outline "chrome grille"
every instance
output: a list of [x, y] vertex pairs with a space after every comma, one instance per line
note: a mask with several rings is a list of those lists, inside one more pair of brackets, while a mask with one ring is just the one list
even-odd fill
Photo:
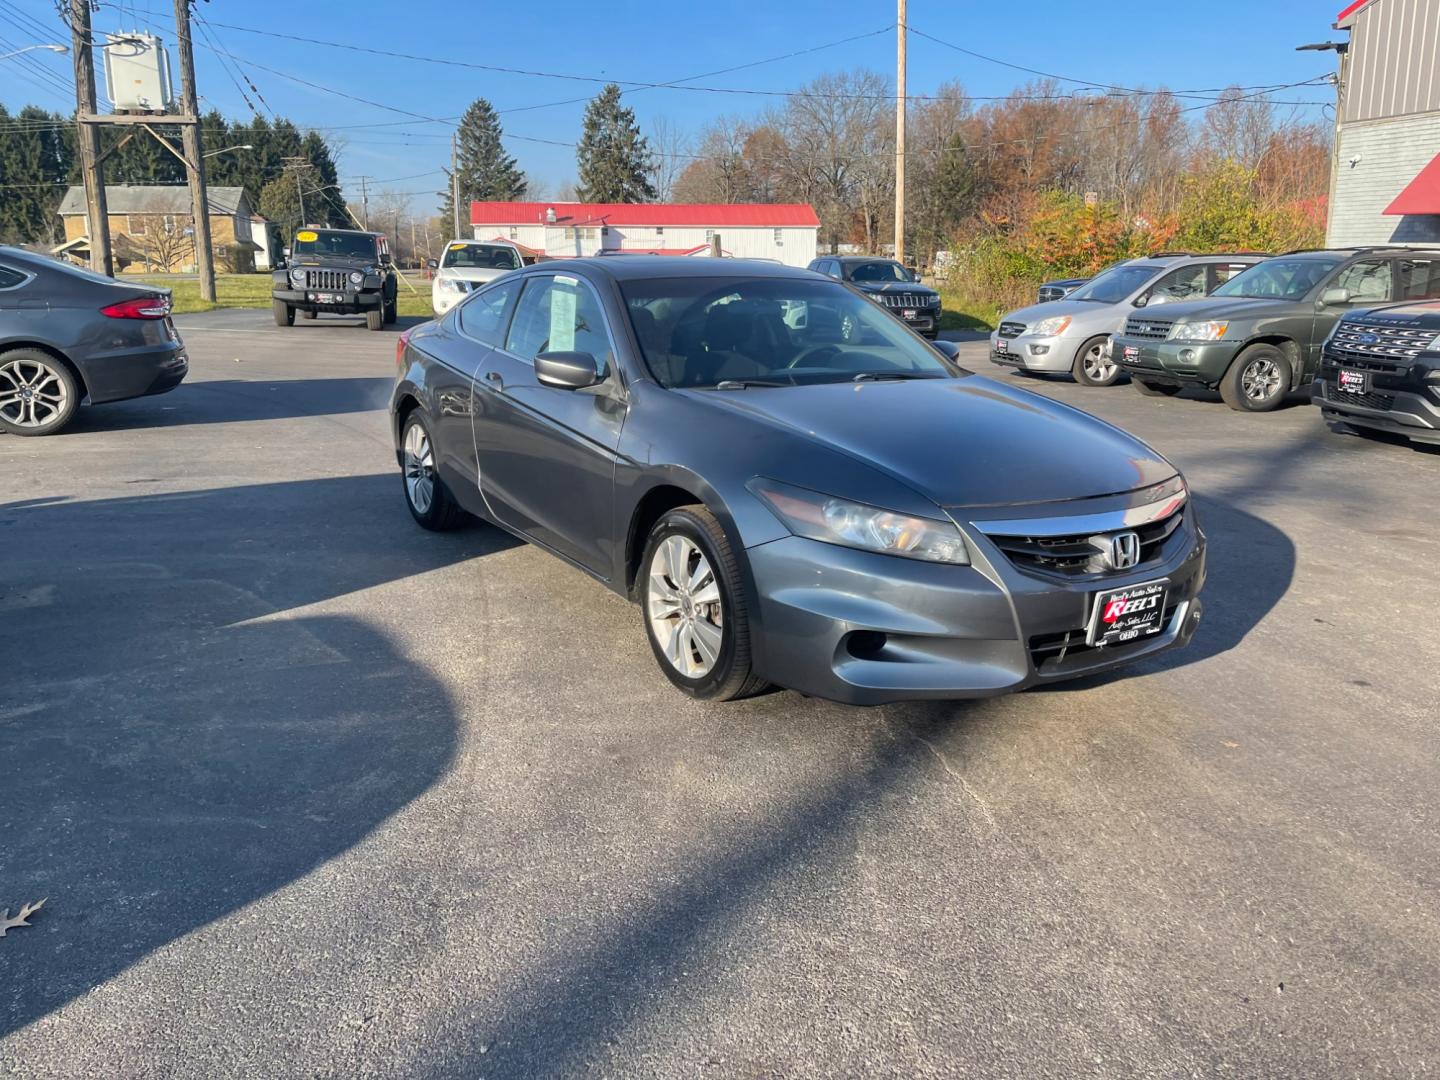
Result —
[[1131, 316], [1126, 322], [1124, 336], [1148, 340], [1163, 340], [1168, 336], [1173, 325], [1173, 321], [1163, 321], [1137, 316]]
[[1347, 320], [1339, 323], [1329, 343], [1329, 348], [1342, 356], [1354, 355], [1384, 359], [1412, 359], [1425, 349], [1436, 336], [1436, 330], [1385, 324], [1372, 324]]
[[1007, 321], [1001, 323], [998, 329], [998, 333], [1000, 337], [1009, 339], [1017, 337], [1025, 331], [1025, 323]]
[[923, 295], [908, 293], [876, 293], [871, 296], [883, 306], [894, 308], [920, 308], [927, 307], [929, 303], [929, 298]]
[[321, 269], [307, 269], [306, 274], [306, 287], [314, 289], [343, 290], [346, 286], [348, 278], [347, 272]]
[[1108, 533], [1063, 536], [1015, 536], [993, 535], [989, 537], [1017, 568], [1070, 577], [1113, 573], [1105, 558], [1110, 539], [1118, 532], [1132, 531], [1138, 534], [1141, 546], [1139, 562], [1124, 572], [1129, 573], [1159, 557], [1166, 542], [1180, 526], [1185, 514], [1183, 506], [1166, 517], [1128, 530], [1116, 530]]

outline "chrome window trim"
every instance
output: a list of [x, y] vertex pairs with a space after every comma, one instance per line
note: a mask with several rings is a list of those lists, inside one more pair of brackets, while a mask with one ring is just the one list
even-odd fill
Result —
[[8, 291], [21, 288], [36, 278], [36, 273], [10, 264], [0, 264], [0, 268], [19, 274], [21, 279], [14, 284], [6, 286], [0, 285], [0, 291]]

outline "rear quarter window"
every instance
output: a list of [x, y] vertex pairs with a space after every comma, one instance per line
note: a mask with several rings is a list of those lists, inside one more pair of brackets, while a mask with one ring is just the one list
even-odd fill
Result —
[[0, 265], [0, 290], [13, 288], [18, 286], [27, 280], [28, 275], [8, 266]]

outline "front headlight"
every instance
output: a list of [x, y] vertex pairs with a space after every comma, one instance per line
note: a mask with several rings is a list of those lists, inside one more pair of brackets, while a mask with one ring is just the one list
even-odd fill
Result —
[[304, 285], [306, 271], [302, 268], [294, 268], [289, 271], [289, 276], [292, 283], [298, 286]]
[[466, 283], [460, 279], [448, 278], [440, 278], [439, 283], [442, 291], [449, 291], [457, 293], [464, 293], [466, 290]]
[[747, 486], [768, 505], [793, 533], [822, 542], [922, 560], [964, 565], [969, 565], [968, 551], [963, 536], [953, 522], [912, 516], [846, 500], [769, 479], [756, 477]]
[[1436, 336], [1426, 347], [1424, 351], [1431, 352], [1440, 351], [1440, 336]]
[[1069, 316], [1045, 318], [1029, 328], [1029, 333], [1038, 336], [1057, 336], [1065, 332], [1073, 320]]
[[1177, 340], [1202, 342], [1219, 340], [1223, 338], [1228, 328], [1228, 322], [1222, 321], [1183, 322], [1175, 323], [1168, 335], [1168, 340]]
[[364, 274], [358, 271], [352, 271], [349, 275], [349, 280], [352, 285], [359, 286], [364, 282]]

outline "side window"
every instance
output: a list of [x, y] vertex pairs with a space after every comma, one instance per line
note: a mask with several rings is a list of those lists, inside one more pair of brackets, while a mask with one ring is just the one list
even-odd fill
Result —
[[832, 277], [837, 279], [841, 277], [841, 267], [839, 262], [835, 260], [827, 260], [823, 268], [823, 272]]
[[18, 271], [6, 266], [0, 265], [0, 289], [9, 289], [19, 285], [26, 280], [26, 275]]
[[1403, 300], [1440, 299], [1440, 261], [1428, 259], [1401, 259], [1398, 264], [1400, 292], [1398, 298]]
[[1348, 289], [1351, 302], [1372, 302], [1389, 300], [1391, 296], [1392, 276], [1392, 263], [1387, 259], [1356, 262], [1342, 270], [1330, 287]]
[[599, 304], [593, 292], [576, 277], [558, 275], [530, 278], [521, 295], [505, 346], [509, 352], [529, 360], [542, 352], [586, 352], [595, 358], [602, 372], [608, 372], [612, 361], [612, 350]]
[[1203, 263], [1174, 270], [1165, 275], [1148, 291], [1148, 304], [1157, 304], [1180, 301], [1203, 296], [1206, 290], [1206, 267]]
[[1249, 264], [1211, 264], [1212, 280], [1210, 286], [1211, 291], [1231, 278], [1249, 268]]
[[517, 282], [498, 285], [469, 297], [459, 308], [458, 318], [464, 334], [490, 345], [499, 345], [504, 327], [504, 317], [507, 306], [517, 287]]

